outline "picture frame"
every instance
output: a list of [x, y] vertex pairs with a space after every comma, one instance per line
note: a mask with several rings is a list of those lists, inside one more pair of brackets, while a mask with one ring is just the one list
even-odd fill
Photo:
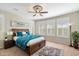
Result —
[[29, 24], [23, 21], [19, 21], [21, 20], [17, 21], [19, 20], [14, 20], [10, 21], [10, 26], [12, 27], [16, 27], [16, 28], [20, 27], [21, 28], [25, 28], [29, 27]]

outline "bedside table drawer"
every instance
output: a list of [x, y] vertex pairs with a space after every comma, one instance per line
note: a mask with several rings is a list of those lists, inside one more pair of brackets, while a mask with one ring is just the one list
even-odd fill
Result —
[[4, 41], [4, 48], [6, 49], [14, 46], [15, 44], [16, 43], [12, 40], [6, 40], [8, 41]]

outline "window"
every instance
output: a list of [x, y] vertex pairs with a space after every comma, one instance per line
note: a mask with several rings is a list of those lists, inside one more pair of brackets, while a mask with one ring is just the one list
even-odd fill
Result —
[[68, 38], [69, 36], [69, 18], [67, 17], [63, 17], [58, 19], [57, 20], [57, 36], [59, 37], [63, 37]]
[[47, 20], [47, 35], [50, 36], [55, 36], [55, 20], [54, 19], [52, 20]]
[[38, 26], [39, 28], [39, 22], [36, 22], [35, 20], [35, 34], [39, 34], [38, 30], [39, 32], [39, 30]]
[[38, 21], [35, 22], [36, 26], [36, 33], [40, 35], [56, 36], [59, 37], [69, 38], [70, 33], [69, 32], [69, 17], [60, 17], [62, 18], [52, 19], [48, 20]]
[[41, 21], [40, 23], [39, 30], [39, 34], [42, 35], [46, 35], [46, 22], [45, 21]]
[[43, 35], [47, 34], [46, 33], [46, 26], [45, 21], [39, 21], [41, 22], [36, 22], [36, 34]]

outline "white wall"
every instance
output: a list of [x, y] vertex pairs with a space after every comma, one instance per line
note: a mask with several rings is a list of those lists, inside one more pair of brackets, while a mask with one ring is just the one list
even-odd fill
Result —
[[[4, 33], [5, 33], [10, 30], [12, 27], [10, 26], [10, 22], [11, 20], [19, 20], [19, 21], [24, 21], [24, 22], [29, 24], [29, 29], [32, 33], [34, 30], [33, 29], [34, 28], [34, 22], [32, 20], [29, 20], [29, 19], [24, 19], [23, 17], [19, 16], [18, 15], [8, 12], [0, 10], [0, 15], [3, 15], [5, 20], [5, 22], [4, 22], [5, 26], [4, 26]], [[4, 40], [4, 34], [3, 35], [0, 33], [1, 34], [1, 37], [0, 38], [2, 39], [0, 40], [0, 49], [2, 47], [3, 48], [3, 40]], [[2, 37], [2, 38], [1, 38]]]
[[68, 16], [70, 16], [70, 19], [72, 30], [71, 29], [72, 32], [77, 31], [79, 32], [79, 10], [78, 12], [72, 13]]
[[4, 16], [0, 14], [0, 49], [3, 45], [3, 40], [1, 39], [5, 39], [2, 37], [4, 37], [5, 25], [5, 20]]

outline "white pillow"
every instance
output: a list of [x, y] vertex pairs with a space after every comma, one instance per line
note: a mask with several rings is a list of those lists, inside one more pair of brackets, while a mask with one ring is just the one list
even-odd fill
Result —
[[25, 33], [27, 32], [22, 32], [23, 35], [27, 34]]

